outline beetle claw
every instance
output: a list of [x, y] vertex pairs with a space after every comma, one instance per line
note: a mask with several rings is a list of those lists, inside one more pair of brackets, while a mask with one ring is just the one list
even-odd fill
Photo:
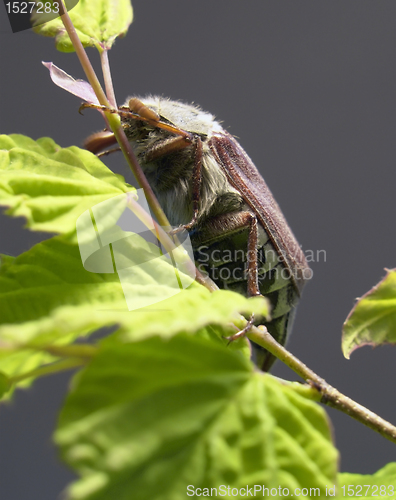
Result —
[[232, 342], [242, 337], [245, 337], [247, 332], [252, 328], [254, 321], [255, 317], [254, 313], [253, 313], [244, 328], [235, 334], [232, 335], [228, 337], [224, 337], [228, 342], [227, 346], [228, 345]]

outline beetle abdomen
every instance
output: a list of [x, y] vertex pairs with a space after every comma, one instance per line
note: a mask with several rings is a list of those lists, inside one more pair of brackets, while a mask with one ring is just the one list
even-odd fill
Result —
[[[258, 318], [260, 324], [264, 324], [275, 339], [283, 346], [291, 329], [295, 310], [299, 297], [297, 290], [291, 278], [289, 270], [282, 261], [263, 227], [259, 224], [258, 246], [257, 250], [258, 262], [258, 282], [260, 291], [271, 303], [271, 321], [263, 321]], [[220, 288], [231, 290], [246, 296], [248, 288], [248, 256], [246, 243], [247, 239], [248, 228], [236, 232], [227, 234], [215, 241], [199, 241], [199, 234], [192, 234], [192, 240], [195, 250], [195, 257], [198, 264], [198, 268], [203, 274], [207, 274]], [[263, 371], [268, 371], [275, 359], [269, 352], [254, 343], [254, 354], [256, 363]]]

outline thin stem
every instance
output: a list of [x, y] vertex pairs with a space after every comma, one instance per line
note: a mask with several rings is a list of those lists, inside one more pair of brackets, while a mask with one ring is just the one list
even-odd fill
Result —
[[310, 387], [316, 390], [317, 396], [313, 398], [328, 406], [335, 408], [343, 412], [377, 432], [387, 439], [396, 444], [396, 427], [363, 406], [357, 403], [337, 390], [320, 377], [297, 358], [289, 352], [272, 337], [263, 325], [258, 327], [252, 327], [248, 334], [248, 338], [266, 349], [288, 366], [308, 383]]
[[[78, 56], [81, 64], [89, 81], [92, 86], [99, 101], [103, 105], [109, 107], [111, 100], [114, 108], [116, 108], [116, 101], [111, 76], [107, 50], [100, 51], [104, 78], [107, 92], [109, 97], [109, 101], [104, 93], [99, 81], [77, 34], [68, 13], [63, 4], [63, 0], [59, 0], [61, 13], [63, 11], [61, 19], [67, 31]], [[121, 124], [119, 116], [105, 111], [104, 113], [119, 145], [139, 185], [144, 191], [148, 203], [158, 221], [160, 226], [167, 227], [171, 226], [142, 170], [134, 152], [125, 134]], [[200, 283], [211, 291], [218, 288], [214, 283], [204, 278], [200, 272], [196, 269], [196, 278]]]
[[100, 55], [102, 70], [105, 86], [107, 97], [110, 103], [113, 108], [117, 108], [117, 106], [115, 94], [112, 80], [110, 67], [109, 62], [108, 53], [108, 49], [100, 50]]
[[[170, 224], [165, 215], [159, 203], [140, 166], [128, 140], [125, 135], [119, 117], [109, 112], [104, 111], [109, 123], [109, 124], [132, 171], [139, 185], [144, 191], [148, 202], [160, 225], [166, 227], [170, 227]], [[68, 13], [63, 4], [63, 0], [59, 0], [60, 11], [64, 13], [60, 17], [75, 49], [80, 62], [89, 82], [93, 88], [98, 99], [101, 104], [107, 107], [111, 107], [109, 102], [103, 90], [81, 42], [79, 39]], [[111, 77], [108, 71], [106, 78]]]
[[90, 344], [78, 344], [58, 345], [36, 346], [36, 345], [27, 343], [22, 347], [34, 350], [44, 351], [55, 356], [61, 357], [72, 358], [90, 359], [96, 355], [98, 351], [98, 348]]
[[58, 0], [60, 12], [63, 12], [60, 17], [65, 28], [69, 36], [86, 76], [94, 91], [101, 105], [111, 106], [103, 90], [89, 59], [79, 38], [72, 22], [62, 0]]
[[96, 355], [98, 351], [98, 348], [92, 345], [88, 344], [72, 344], [68, 345], [51, 345], [44, 347], [37, 348], [42, 351], [45, 351], [55, 356], [70, 358], [75, 358], [90, 359]]
[[43, 376], [50, 375], [75, 368], [81, 366], [85, 365], [85, 361], [81, 359], [70, 358], [68, 359], [62, 360], [49, 365], [38, 368], [16, 376], [10, 378], [11, 383], [16, 383], [31, 378], [35, 378]]

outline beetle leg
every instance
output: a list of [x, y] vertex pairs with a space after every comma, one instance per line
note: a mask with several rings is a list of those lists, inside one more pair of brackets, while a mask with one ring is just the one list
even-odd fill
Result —
[[201, 194], [202, 174], [202, 161], [203, 151], [202, 142], [201, 138], [197, 136], [194, 140], [194, 166], [192, 178], [192, 194], [193, 216], [190, 222], [186, 224], [182, 225], [175, 229], [170, 232], [171, 236], [183, 230], [190, 230], [196, 223], [198, 218], [199, 210], [199, 203]]
[[83, 115], [82, 110], [87, 109], [96, 109], [100, 111], [106, 111], [112, 113], [118, 113], [117, 109], [110, 108], [104, 105], [89, 103], [86, 102], [81, 104], [78, 111], [81, 115], [82, 113]]
[[248, 297], [257, 296], [261, 295], [259, 288], [258, 281], [258, 256], [257, 252], [258, 236], [258, 225], [257, 218], [253, 213], [247, 212], [250, 216], [250, 225], [248, 239], [248, 249], [247, 253], [248, 269], [248, 278], [247, 283], [248, 291]]
[[191, 145], [192, 140], [190, 137], [180, 136], [174, 136], [162, 141], [155, 144], [147, 149], [144, 155], [145, 162], [151, 162], [168, 155], [181, 150]]
[[[201, 228], [197, 236], [198, 241], [197, 244], [208, 243], [211, 240], [215, 240], [220, 236], [224, 236], [228, 234], [238, 232], [244, 229], [248, 228], [247, 250], [247, 261], [248, 265], [247, 272], [247, 293], [249, 297], [261, 295], [258, 282], [258, 255], [257, 251], [258, 241], [258, 223], [256, 215], [248, 210], [243, 212], [231, 213], [216, 217], [211, 219], [206, 222], [205, 227]], [[210, 240], [208, 237], [210, 234]]]
[[246, 335], [252, 327], [254, 323], [255, 317], [254, 312], [250, 317], [246, 325], [243, 329], [232, 335], [228, 337], [224, 337], [228, 340], [228, 344], [229, 344], [233, 341]]
[[[258, 283], [258, 259], [257, 254], [258, 232], [258, 225], [256, 216], [249, 212], [245, 212], [245, 220], [249, 220], [248, 249], [247, 253], [248, 269], [247, 290], [248, 296], [261, 296]], [[250, 317], [245, 327], [235, 334], [227, 338], [229, 342], [233, 341], [244, 336], [250, 330], [253, 325], [255, 317], [254, 312]]]
[[110, 146], [116, 145], [117, 141], [112, 131], [104, 130], [90, 135], [83, 143], [84, 148], [93, 153], [96, 154]]
[[100, 158], [104, 156], [106, 156], [112, 153], [121, 151], [121, 148], [119, 147], [111, 149], [110, 149], [96, 154], [97, 157]]
[[[205, 229], [211, 236], [214, 240], [218, 236], [243, 230], [248, 226], [247, 259], [248, 266], [247, 271], [247, 294], [249, 297], [256, 296], [261, 296], [258, 281], [258, 254], [257, 250], [258, 242], [258, 224], [256, 215], [249, 211], [227, 214], [215, 218], [207, 222]], [[254, 322], [254, 314], [252, 314], [244, 328], [235, 334], [227, 338], [230, 342], [245, 335], [250, 329]], [[205, 234], [202, 234], [202, 239], [204, 243], [206, 239]]]

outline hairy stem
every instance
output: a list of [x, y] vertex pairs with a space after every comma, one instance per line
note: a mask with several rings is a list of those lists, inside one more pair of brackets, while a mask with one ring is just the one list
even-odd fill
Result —
[[288, 351], [272, 337], [264, 326], [252, 327], [247, 336], [253, 341], [266, 349], [292, 369], [296, 373], [306, 381], [315, 391], [312, 398], [326, 405], [337, 409], [343, 412], [377, 432], [387, 439], [396, 444], [396, 427], [369, 410], [338, 391], [315, 373], [302, 362]]

